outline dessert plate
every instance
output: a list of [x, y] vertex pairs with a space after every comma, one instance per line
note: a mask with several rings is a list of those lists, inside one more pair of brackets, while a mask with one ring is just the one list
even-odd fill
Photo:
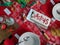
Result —
[[56, 4], [53, 8], [52, 13], [55, 19], [59, 21], [60, 21], [60, 3]]
[[15, 23], [14, 19], [10, 17], [9, 19], [6, 19], [6, 24], [9, 25], [13, 25]]
[[40, 41], [39, 37], [35, 34], [30, 32], [27, 32], [23, 34], [22, 33], [21, 38], [20, 36], [18, 43], [19, 41], [19, 45], [40, 45]]
[[4, 17], [0, 17], [0, 23], [2, 23], [4, 19], [2, 18]]

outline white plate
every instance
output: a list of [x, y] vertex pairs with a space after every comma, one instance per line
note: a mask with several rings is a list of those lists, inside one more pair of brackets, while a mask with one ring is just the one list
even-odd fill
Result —
[[7, 19], [6, 20], [7, 25], [13, 25], [15, 23], [14, 19], [10, 17], [11, 18]]
[[44, 4], [48, 1], [46, 0], [40, 0], [41, 3]]
[[0, 17], [0, 22], [3, 22], [3, 17]]
[[56, 4], [53, 8], [52, 13], [54, 17], [56, 20], [60, 21], [60, 14], [57, 13], [57, 10], [60, 10], [60, 3]]
[[39, 37], [35, 34], [30, 32], [27, 32], [25, 33], [20, 37], [18, 42], [20, 42], [19, 45], [40, 45], [40, 41]]

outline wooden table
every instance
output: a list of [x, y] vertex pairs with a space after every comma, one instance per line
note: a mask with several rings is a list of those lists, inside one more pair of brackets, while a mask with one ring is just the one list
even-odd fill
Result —
[[[6, 30], [1, 30], [0, 28], [0, 45], [3, 41], [4, 40], [9, 37], [12, 33], [13, 32], [8, 32], [9, 28], [8, 26]], [[18, 24], [15, 23], [12, 27], [14, 26], [15, 30], [14, 28], [14, 32], [18, 27]]]

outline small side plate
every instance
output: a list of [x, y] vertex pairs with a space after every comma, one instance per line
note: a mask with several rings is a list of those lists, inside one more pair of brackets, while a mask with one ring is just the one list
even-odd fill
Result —
[[23, 34], [22, 33], [21, 37], [20, 37], [18, 42], [20, 42], [19, 45], [40, 45], [40, 41], [39, 37], [35, 34], [30, 32], [27, 32]]

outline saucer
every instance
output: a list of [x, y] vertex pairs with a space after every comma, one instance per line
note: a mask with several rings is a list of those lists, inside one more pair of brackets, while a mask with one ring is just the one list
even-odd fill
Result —
[[21, 37], [20, 37], [18, 42], [20, 42], [19, 45], [40, 45], [40, 41], [39, 37], [35, 34], [30, 32], [27, 32], [23, 34], [22, 33]]

